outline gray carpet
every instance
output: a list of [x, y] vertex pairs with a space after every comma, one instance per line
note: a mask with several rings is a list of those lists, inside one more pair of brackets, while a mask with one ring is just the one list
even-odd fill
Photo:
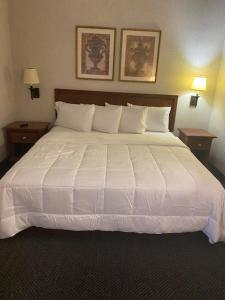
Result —
[[156, 235], [110, 232], [77, 232], [49, 230], [35, 228], [31, 228], [10, 239], [0, 240], [0, 299], [30, 300], [49, 299], [80, 299], [156, 299], [225, 299], [225, 243], [211, 245], [203, 233], [195, 233]]

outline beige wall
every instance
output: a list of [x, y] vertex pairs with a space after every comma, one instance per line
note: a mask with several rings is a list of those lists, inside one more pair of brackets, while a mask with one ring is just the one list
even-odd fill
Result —
[[[224, 14], [225, 2], [218, 0], [210, 1], [198, 0], [75, 0], [10, 0], [10, 15], [12, 39], [13, 58], [15, 71], [15, 93], [18, 104], [18, 119], [51, 120], [54, 114], [53, 109], [53, 88], [64, 88], [148, 93], [163, 93], [180, 94], [176, 125], [181, 126], [208, 128], [210, 113], [221, 52], [224, 39]], [[75, 80], [75, 28], [77, 24], [84, 25], [117, 27], [117, 34], [115, 72], [115, 81], [111, 82], [80, 80]], [[161, 29], [162, 33], [157, 82], [156, 84], [118, 82], [120, 34], [120, 28], [146, 28]], [[34, 66], [38, 68], [41, 82], [40, 86], [41, 100], [31, 101], [28, 90], [22, 82], [22, 69], [26, 66]], [[189, 102], [190, 92], [189, 88], [193, 75], [205, 74], [209, 79], [208, 90], [199, 101], [197, 109], [189, 108]]]
[[209, 127], [209, 130], [214, 133], [218, 138], [213, 141], [213, 145], [211, 151], [210, 159], [213, 164], [225, 175], [225, 48], [224, 46], [223, 57], [222, 55], [221, 65], [216, 88], [215, 97], [213, 104]]
[[[225, 123], [225, 103], [224, 99], [225, 95], [224, 81], [225, 71], [225, 53], [220, 66], [221, 56], [225, 34], [225, 21], [224, 16], [225, 2], [220, 0], [208, 1], [200, 0], [77, 0], [10, 0], [9, 5], [11, 37], [13, 58], [15, 89], [15, 95], [17, 106], [17, 113], [15, 118], [23, 120], [52, 120], [54, 115], [53, 100], [53, 88], [65, 88], [132, 92], [176, 94], [180, 95], [176, 123], [176, 127], [196, 127], [208, 129], [219, 137], [214, 142], [211, 154], [211, 159], [221, 171], [225, 173], [224, 151], [225, 147]], [[77, 24], [82, 25], [117, 27], [115, 71], [115, 81], [111, 82], [103, 81], [75, 80], [75, 28]], [[119, 62], [120, 28], [144, 28], [161, 29], [162, 33], [157, 82], [156, 84], [118, 82]], [[0, 0], [0, 67], [1, 71], [0, 86], [0, 128], [13, 119], [12, 74], [6, 0]], [[40, 100], [31, 101], [28, 89], [24, 85], [22, 81], [22, 69], [27, 66], [37, 66], [41, 82], [40, 87], [41, 96]], [[208, 77], [208, 91], [202, 94], [196, 109], [189, 108], [190, 84], [193, 76], [201, 74]], [[0, 138], [0, 160], [4, 153], [3, 138], [1, 133]], [[212, 109], [211, 120], [209, 124], [211, 109]], [[216, 84], [217, 76], [219, 80]], [[213, 102], [215, 92], [215, 102]]]
[[5, 141], [3, 132], [2, 128], [9, 123], [14, 120], [15, 116], [14, 106], [15, 106], [13, 94], [12, 69], [12, 63], [10, 43], [9, 27], [8, 16], [8, 0], [0, 0], [0, 161], [4, 159], [6, 154]]

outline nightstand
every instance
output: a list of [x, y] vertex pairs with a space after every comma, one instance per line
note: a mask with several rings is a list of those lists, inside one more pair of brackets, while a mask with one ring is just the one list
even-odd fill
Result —
[[14, 161], [18, 160], [18, 159], [28, 151], [36, 141], [46, 133], [48, 132], [49, 124], [50, 123], [44, 122], [30, 122], [22, 121], [20, 122], [16, 122], [12, 123], [5, 127], [7, 140], [8, 152], [9, 156], [9, 160]]
[[193, 153], [203, 164], [207, 165], [209, 155], [212, 141], [216, 136], [209, 133], [208, 131], [200, 129], [184, 128], [179, 128], [179, 137], [190, 149]]

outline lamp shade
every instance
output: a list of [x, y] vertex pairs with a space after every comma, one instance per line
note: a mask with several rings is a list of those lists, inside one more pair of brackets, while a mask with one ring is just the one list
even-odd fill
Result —
[[24, 83], [27, 84], [31, 85], [34, 84], [38, 84], [40, 83], [37, 71], [35, 68], [26, 68], [24, 71]]
[[200, 76], [198, 77], [194, 77], [191, 88], [194, 90], [201, 91], [205, 91], [206, 89], [206, 80], [208, 80], [204, 77]]

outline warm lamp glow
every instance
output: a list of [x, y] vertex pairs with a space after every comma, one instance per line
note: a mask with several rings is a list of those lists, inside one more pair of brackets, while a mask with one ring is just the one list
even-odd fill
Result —
[[31, 85], [35, 84], [39, 84], [40, 83], [37, 71], [35, 68], [26, 68], [24, 71], [24, 83], [27, 84]]
[[34, 68], [27, 68], [25, 69], [24, 70], [24, 77], [23, 79], [24, 83], [30, 85], [31, 99], [38, 98], [40, 97], [39, 88], [35, 88], [34, 89], [33, 84], [38, 84], [40, 83], [37, 70]]
[[197, 106], [199, 96], [198, 91], [205, 91], [206, 89], [206, 80], [208, 80], [204, 77], [200, 76], [196, 77], [194, 77], [191, 88], [192, 89], [197, 91], [197, 94], [195, 96], [191, 96], [190, 105], [190, 106], [195, 107]]
[[200, 77], [194, 77], [191, 88], [194, 90], [201, 91], [205, 91], [206, 89], [206, 80], [208, 80], [204, 77], [198, 76]]

